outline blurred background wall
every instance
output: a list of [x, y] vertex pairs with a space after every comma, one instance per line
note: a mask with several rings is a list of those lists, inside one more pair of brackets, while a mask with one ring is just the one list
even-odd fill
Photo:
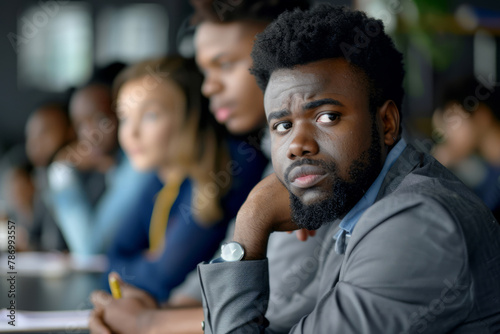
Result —
[[[36, 106], [45, 101], [64, 100], [73, 88], [88, 80], [93, 68], [117, 61], [128, 63], [160, 54], [180, 52], [190, 56], [193, 51], [187, 21], [192, 9], [187, 0], [173, 0], [140, 2], [136, 0], [38, 1], [19, 0], [1, 2], [0, 10], [0, 152], [23, 141], [25, 120]], [[407, 92], [404, 107], [405, 122], [412, 133], [423, 137], [431, 135], [430, 118], [445, 83], [464, 75], [473, 73], [485, 80], [500, 81], [499, 47], [500, 33], [500, 0], [478, 0], [472, 1], [450, 0], [356, 0], [332, 1], [328, 2], [347, 5], [367, 11], [371, 15], [381, 18], [395, 40], [398, 47], [405, 55], [407, 74], [405, 85]]]

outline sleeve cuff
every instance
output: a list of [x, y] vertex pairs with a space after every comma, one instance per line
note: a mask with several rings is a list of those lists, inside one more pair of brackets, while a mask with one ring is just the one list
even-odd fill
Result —
[[209, 264], [205, 262], [198, 265], [198, 273], [200, 281], [205, 320], [205, 333], [229, 333], [235, 330], [247, 328], [253, 332], [259, 332], [266, 328], [268, 323], [265, 317], [269, 299], [269, 286], [268, 259], [262, 260], [230, 262]]

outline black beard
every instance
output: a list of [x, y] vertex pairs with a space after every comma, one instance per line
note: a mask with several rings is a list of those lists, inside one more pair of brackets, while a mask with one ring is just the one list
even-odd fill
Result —
[[361, 156], [352, 163], [349, 169], [349, 177], [350, 181], [342, 179], [339, 175], [337, 165], [333, 162], [329, 164], [320, 161], [319, 163], [332, 174], [334, 181], [332, 187], [331, 196], [319, 202], [307, 205], [303, 204], [299, 198], [290, 192], [290, 203], [292, 220], [301, 228], [312, 230], [316, 230], [326, 223], [332, 222], [345, 216], [356, 204], [366, 192], [377, 177], [382, 168], [381, 157], [380, 137], [376, 127], [375, 122], [373, 122], [372, 131], [372, 142], [369, 148], [361, 154]]

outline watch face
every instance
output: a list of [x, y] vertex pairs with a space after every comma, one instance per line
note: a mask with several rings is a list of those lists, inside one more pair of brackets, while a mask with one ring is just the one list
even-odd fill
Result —
[[231, 242], [225, 245], [224, 245], [221, 252], [221, 256], [224, 261], [231, 262], [239, 261], [243, 258], [244, 254], [244, 251], [242, 246], [238, 243], [234, 242]]

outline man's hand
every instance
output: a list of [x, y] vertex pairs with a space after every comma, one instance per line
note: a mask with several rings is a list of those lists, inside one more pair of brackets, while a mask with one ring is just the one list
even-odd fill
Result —
[[122, 282], [117, 273], [110, 273], [119, 280], [123, 298], [119, 299], [113, 299], [113, 297], [104, 291], [97, 291], [92, 293], [91, 300], [95, 307], [90, 319], [89, 324], [91, 333], [96, 334], [127, 333], [145, 333], [148, 323], [147, 318], [150, 311], [158, 307], [155, 300], [149, 294], [144, 291]]
[[[250, 193], [247, 199], [239, 211], [236, 220], [236, 224], [234, 236], [233, 240], [242, 244], [245, 249], [245, 260], [251, 260], [262, 259], [266, 257], [267, 242], [270, 234], [274, 231], [290, 231], [297, 230], [298, 226], [291, 220], [289, 193], [288, 191], [273, 173], [257, 184]], [[314, 235], [314, 232], [301, 230], [296, 233], [299, 240], [306, 240], [309, 235]]]
[[[314, 230], [308, 230], [304, 228], [303, 228], [296, 231], [296, 236], [299, 241], [307, 241], [308, 238], [316, 235], [316, 231]], [[286, 233], [290, 233], [289, 234], [293, 233], [293, 231], [290, 231]]]
[[288, 191], [273, 173], [262, 180], [253, 188], [245, 202], [242, 206], [238, 213], [237, 220], [242, 220], [247, 217], [251, 217], [266, 225], [265, 227], [270, 229], [270, 232], [277, 231], [289, 231], [298, 229], [297, 225], [291, 221], [289, 194]]

